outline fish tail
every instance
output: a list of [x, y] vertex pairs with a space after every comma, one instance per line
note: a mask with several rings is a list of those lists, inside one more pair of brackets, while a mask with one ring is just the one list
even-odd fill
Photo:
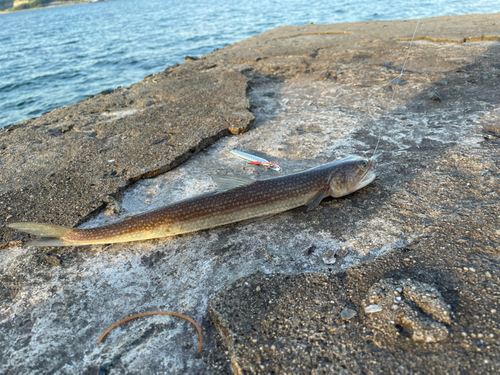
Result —
[[70, 246], [73, 244], [66, 243], [62, 238], [66, 237], [71, 234], [79, 230], [50, 224], [32, 223], [13, 223], [6, 226], [11, 228], [31, 234], [43, 237], [50, 237], [47, 239], [33, 240], [28, 244], [35, 246]]

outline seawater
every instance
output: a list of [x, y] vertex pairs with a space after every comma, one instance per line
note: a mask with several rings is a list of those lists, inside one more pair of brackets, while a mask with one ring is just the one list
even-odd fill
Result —
[[199, 0], [170, 1], [166, 0], [115, 0], [111, 1], [39, 9], [0, 15], [0, 127], [34, 117], [58, 107], [73, 103], [105, 90], [133, 84], [151, 73], [156, 73], [176, 63], [181, 63], [186, 55], [199, 56], [281, 25], [319, 24], [388, 19], [407, 19], [446, 15], [477, 13], [491, 13], [500, 11], [500, 0], [459, 1], [445, 0], [406, 2], [401, 0], [381, 0], [363, 1], [289, 0], [285, 1], [255, 0], [248, 2], [233, 0], [220, 0], [212, 2]]

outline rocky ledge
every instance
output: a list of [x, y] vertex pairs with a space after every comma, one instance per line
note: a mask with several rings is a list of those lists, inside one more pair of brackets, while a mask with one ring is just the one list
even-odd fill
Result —
[[[34, 248], [23, 245], [28, 238], [3, 226], [0, 230], [0, 369], [2, 373], [313, 373], [497, 372], [500, 355], [499, 293], [500, 213], [500, 138], [499, 115], [500, 53], [499, 14], [421, 19], [410, 52], [409, 47], [417, 20], [281, 27], [165, 70], [127, 88], [120, 88], [0, 130], [0, 156], [2, 184], [0, 188], [0, 222], [33, 221], [87, 227], [106, 223], [214, 188], [210, 173], [225, 173], [265, 179], [278, 173], [249, 166], [230, 156], [231, 148], [249, 151], [281, 163], [286, 174], [353, 154], [370, 156], [377, 146], [382, 155], [376, 160], [379, 180], [343, 199], [326, 199], [314, 212], [299, 208], [262, 221], [238, 224], [172, 238], [115, 245], [59, 248]], [[132, 321], [111, 332], [101, 345], [94, 342], [113, 323], [133, 314], [164, 309], [189, 315], [201, 324], [205, 341], [201, 354], [196, 354], [196, 330], [186, 322], [163, 316]], [[408, 55], [404, 75], [399, 74]]]

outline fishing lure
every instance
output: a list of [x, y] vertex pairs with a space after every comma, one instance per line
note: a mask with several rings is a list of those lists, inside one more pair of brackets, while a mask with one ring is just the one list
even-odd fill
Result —
[[231, 150], [230, 153], [237, 157], [241, 159], [247, 160], [247, 164], [261, 165], [267, 168], [277, 171], [281, 171], [282, 169], [277, 162], [272, 162], [254, 155], [249, 154], [244, 152], [235, 150]]

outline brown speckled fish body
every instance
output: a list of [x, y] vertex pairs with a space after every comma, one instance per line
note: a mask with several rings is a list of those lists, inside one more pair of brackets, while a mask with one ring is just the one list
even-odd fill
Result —
[[132, 217], [128, 220], [97, 228], [82, 230], [62, 240], [69, 242], [92, 241], [99, 242], [103, 240], [114, 242], [132, 241], [136, 239], [145, 239], [169, 236], [211, 228], [261, 216], [282, 212], [306, 204], [319, 190], [328, 188], [326, 170], [308, 174], [300, 173], [266, 180], [256, 181], [249, 185], [218, 193], [211, 193], [194, 197], [142, 214]]
[[[211, 228], [244, 220], [278, 213], [304, 205], [314, 208], [326, 196], [331, 195], [337, 197], [348, 194], [370, 183], [375, 175], [371, 172], [372, 160], [355, 157], [345, 159], [300, 172], [269, 179], [256, 181], [249, 180], [241, 186], [225, 191], [205, 194], [191, 198], [105, 226], [87, 229], [70, 229], [59, 238], [63, 245], [80, 245], [114, 243], [141, 240], [171, 236]], [[18, 229], [36, 233], [23, 228], [12, 226]]]

